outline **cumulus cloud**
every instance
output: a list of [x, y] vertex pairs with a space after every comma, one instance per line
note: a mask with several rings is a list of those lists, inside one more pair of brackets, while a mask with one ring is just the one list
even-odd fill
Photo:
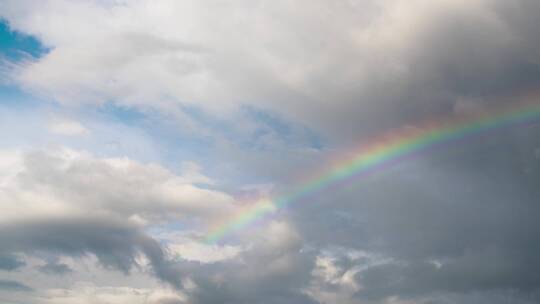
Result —
[[[16, 265], [14, 253], [23, 253], [30, 256], [70, 257], [77, 259], [94, 256], [102, 267], [130, 274], [134, 268], [145, 268], [156, 277], [185, 292], [193, 301], [203, 303], [215, 301], [222, 302], [222, 296], [229, 298], [231, 303], [241, 301], [261, 301], [260, 292], [265, 289], [265, 301], [275, 297], [275, 303], [294, 303], [293, 299], [309, 300], [300, 290], [309, 274], [311, 256], [301, 253], [301, 238], [288, 222], [273, 222], [266, 226], [253, 230], [243, 237], [244, 247], [201, 244], [201, 237], [185, 235], [179, 238], [173, 234], [159, 233], [148, 234], [144, 227], [165, 224], [172, 220], [179, 219], [206, 221], [234, 210], [232, 198], [223, 193], [194, 186], [191, 182], [207, 182], [194, 164], [185, 164], [186, 176], [178, 176], [157, 165], [143, 164], [127, 159], [102, 159], [85, 152], [70, 150], [41, 151], [28, 152], [4, 151], [6, 161], [4, 165], [1, 194], [5, 212], [0, 223], [0, 251], [5, 258], [5, 269], [21, 267], [23, 262]], [[37, 267], [41, 273], [54, 275], [72, 273], [70, 265], [53, 260]], [[252, 292], [245, 294], [243, 289], [246, 284], [253, 285]], [[166, 297], [155, 303], [179, 300], [174, 297]], [[262, 240], [258, 235], [266, 235]]]
[[40, 266], [39, 267], [39, 271], [40, 271], [46, 274], [61, 275], [67, 274], [72, 272], [73, 271], [67, 264], [54, 262], [50, 262], [44, 265]]
[[[166, 251], [159, 243], [144, 232], [144, 226], [166, 220], [179, 219], [206, 221], [219, 212], [226, 212], [232, 208], [230, 197], [223, 193], [194, 186], [189, 182], [205, 180], [200, 174], [195, 174], [195, 167], [191, 166], [190, 174], [185, 177], [176, 175], [157, 165], [143, 164], [127, 159], [101, 159], [84, 152], [68, 150], [26, 152], [3, 151], [2, 174], [0, 194], [3, 211], [0, 223], [2, 232], [0, 238], [3, 269], [12, 270], [25, 265], [12, 254], [17, 253], [35, 254], [42, 252], [62, 256], [83, 257], [90, 254], [95, 255], [103, 266], [129, 273], [132, 268], [139, 265], [138, 256], [143, 254], [157, 277], [175, 286], [180, 286], [181, 275], [170, 262]], [[44, 272], [64, 273], [71, 270], [64, 264], [48, 264], [40, 268]]]
[[89, 130], [83, 126], [83, 125], [76, 121], [64, 119], [57, 119], [50, 122], [48, 128], [51, 133], [59, 135], [70, 136], [85, 135], [89, 133]]
[[243, 237], [244, 242], [251, 247], [237, 255], [234, 259], [200, 266], [194, 263], [186, 263], [183, 267], [195, 285], [189, 291], [190, 300], [194, 303], [312, 303], [315, 302], [301, 291], [309, 283], [309, 274], [313, 266], [314, 257], [312, 253], [303, 251], [303, 242], [293, 225], [285, 220], [274, 220], [263, 226], [255, 227]]
[[205, 263], [212, 263], [220, 261], [232, 259], [239, 255], [244, 250], [241, 246], [227, 245], [220, 246], [213, 244], [206, 244], [196, 240], [201, 238], [200, 237], [178, 236], [174, 235], [170, 236], [159, 235], [159, 239], [167, 241], [167, 247], [172, 255], [188, 261], [195, 261]]
[[0, 280], [0, 290], [4, 290], [21, 291], [27, 292], [32, 290], [31, 288], [21, 283], [15, 281], [7, 280]]
[[22, 267], [25, 266], [25, 262], [14, 254], [4, 253], [0, 253], [0, 269], [3, 270], [12, 271]]
[[134, 217], [152, 220], [179, 218], [189, 216], [207, 218], [233, 209], [232, 198], [224, 193], [195, 186], [191, 184], [210, 181], [192, 169], [186, 176], [179, 176], [158, 165], [152, 164], [142, 164], [127, 158], [97, 158], [89, 153], [66, 149], [54, 151], [12, 152], [4, 151], [6, 162], [2, 164], [3, 176], [0, 182], [3, 186], [0, 196], [4, 209], [2, 216], [3, 221], [47, 216], [96, 215], [110, 215], [125, 218]]
[[2, 252], [18, 252], [31, 253], [42, 252], [77, 257], [82, 257], [89, 254], [95, 255], [103, 266], [119, 270], [128, 273], [134, 266], [138, 265], [136, 259], [139, 254], [143, 254], [150, 262], [153, 270], [158, 277], [171, 284], [178, 285], [180, 280], [180, 274], [167, 265], [167, 256], [157, 241], [144, 234], [140, 229], [128, 223], [112, 219], [94, 218], [52, 218], [29, 221], [21, 221], [2, 225], [3, 232], [0, 236], [0, 241], [3, 245]]

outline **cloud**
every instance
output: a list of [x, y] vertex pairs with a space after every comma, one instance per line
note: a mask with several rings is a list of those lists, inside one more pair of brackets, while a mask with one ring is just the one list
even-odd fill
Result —
[[70, 273], [73, 271], [67, 264], [61, 263], [57, 263], [51, 262], [53, 263], [48, 263], [39, 267], [39, 271], [40, 271], [46, 274], [58, 275], [62, 275]]
[[180, 292], [161, 288], [152, 289], [148, 288], [118, 287], [109, 286], [107, 287], [102, 287], [87, 283], [80, 283], [75, 285], [72, 289], [52, 289], [47, 291], [45, 298], [47, 298], [39, 304], [57, 303], [61, 304], [65, 303], [96, 304], [108, 303], [113, 304], [131, 303], [138, 304], [182, 304], [186, 303], [185, 295]]
[[172, 255], [174, 255], [181, 259], [189, 261], [197, 261], [203, 263], [212, 263], [231, 259], [237, 256], [242, 252], [243, 248], [239, 246], [225, 245], [221, 246], [215, 245], [205, 244], [187, 237], [175, 236], [167, 238], [162, 235], [158, 236], [162, 240], [167, 240], [167, 247]]
[[[334, 248], [338, 246], [366, 252], [370, 255], [380, 257], [376, 264], [365, 259], [333, 258], [328, 266], [318, 265], [318, 271], [312, 274], [314, 287], [306, 290], [312, 295], [321, 299], [335, 299], [341, 297], [352, 303], [363, 301], [377, 303], [394, 299], [416, 302], [432, 297], [443, 303], [453, 303], [451, 299], [457, 294], [462, 295], [477, 293], [486, 301], [495, 294], [506, 293], [508, 298], [518, 301], [525, 299], [537, 299], [540, 281], [534, 270], [539, 264], [536, 235], [528, 233], [537, 229], [537, 187], [533, 186], [540, 172], [538, 160], [534, 154], [539, 128], [535, 126], [501, 132], [466, 145], [448, 149], [402, 164], [388, 172], [383, 172], [372, 178], [361, 179], [340, 191], [324, 193], [294, 211], [294, 221], [305, 241], [317, 248]], [[352, 289], [342, 282], [347, 272], [353, 273]]]
[[[187, 218], [191, 221], [198, 219], [203, 223], [217, 214], [233, 209], [231, 197], [223, 193], [194, 186], [190, 183], [205, 181], [192, 164], [186, 177], [178, 176], [157, 165], [143, 164], [127, 159], [99, 159], [85, 152], [69, 150], [31, 152], [3, 151], [0, 201], [5, 211], [0, 218], [0, 242], [4, 268], [15, 268], [22, 265], [12, 258], [14, 253], [36, 254], [42, 252], [56, 255], [80, 258], [89, 255], [95, 255], [102, 266], [128, 273], [135, 266], [140, 266], [136, 258], [142, 254], [148, 261], [154, 274], [164, 281], [179, 288], [181, 277], [160, 244], [144, 232], [144, 226], [170, 220]], [[41, 270], [47, 272], [64, 272], [69, 269], [59, 264], [42, 266]]]
[[54, 134], [67, 136], [71, 136], [84, 135], [89, 134], [89, 130], [77, 121], [63, 119], [61, 120], [55, 120], [50, 123], [48, 127], [49, 131]]
[[11, 271], [16, 270], [26, 265], [25, 262], [20, 259], [20, 258], [13, 254], [1, 254], [0, 252], [0, 270], [4, 270]]
[[288, 119], [300, 121], [329, 136], [329, 140], [357, 138], [384, 128], [396, 127], [406, 121], [447, 111], [458, 100], [481, 98], [492, 101], [503, 95], [533, 88], [540, 78], [535, 50], [539, 44], [532, 29], [539, 25], [527, 15], [538, 9], [536, 2], [523, 0], [511, 5], [503, 1], [414, 1], [391, 0], [387, 1], [353, 1], [331, 4], [324, 1], [313, 1], [292, 5], [285, 1], [274, 1], [270, 4], [254, 3], [250, 1], [214, 3], [164, 1], [159, 3], [140, 1], [126, 3], [80, 2], [32, 3], [24, 1], [9, 1], [4, 4], [3, 16], [12, 28], [34, 35], [50, 48], [49, 53], [34, 61], [23, 64], [13, 76], [22, 86], [68, 104], [113, 102], [123, 105], [182, 112], [181, 107], [194, 106], [224, 117], [241, 105], [246, 104], [278, 113]]
[[[244, 301], [256, 302], [265, 299], [277, 303], [312, 302], [299, 290], [308, 277], [312, 256], [301, 253], [301, 239], [293, 227], [285, 221], [272, 222], [242, 237], [246, 247], [203, 245], [197, 235], [180, 238], [148, 233], [144, 228], [186, 218], [192, 221], [198, 218], [203, 222], [235, 210], [230, 197], [220, 192], [196, 187], [189, 183], [208, 181], [197, 173], [198, 168], [192, 164], [186, 164], [186, 176], [178, 176], [156, 165], [143, 164], [127, 159], [100, 159], [85, 151], [62, 150], [24, 152], [4, 151], [5, 159], [16, 160], [6, 162], [2, 183], [2, 205], [7, 211], [2, 215], [0, 234], [1, 252], [6, 254], [21, 253], [31, 256], [71, 257], [78, 260], [93, 255], [102, 267], [130, 274], [135, 267], [145, 269], [159, 279], [180, 290], [185, 290], [187, 296], [195, 302], [205, 303], [219, 300], [223, 296], [233, 302]], [[71, 269], [66, 264], [54, 262], [38, 267], [39, 271], [46, 274], [65, 273]], [[251, 292], [246, 294], [244, 288], [252, 284]], [[233, 270], [239, 267], [244, 270], [240, 272]], [[259, 240], [261, 234], [268, 235]]]
[[158, 165], [152, 164], [142, 164], [127, 158], [97, 158], [89, 153], [66, 149], [60, 149], [56, 151], [4, 152], [10, 161], [5, 163], [5, 176], [0, 182], [4, 187], [0, 194], [0, 199], [5, 209], [0, 217], [5, 221], [22, 218], [50, 216], [93, 215], [104, 214], [128, 218], [133, 216], [150, 220], [179, 219], [187, 215], [202, 219], [208, 218], [234, 209], [232, 198], [224, 193], [195, 186], [191, 183], [208, 182], [208, 179], [192, 170], [185, 176], [179, 176]]
[[112, 219], [87, 217], [77, 218], [51, 218], [39, 220], [17, 222], [8, 224], [2, 224], [3, 233], [0, 234], [0, 241], [3, 245], [2, 252], [23, 252], [28, 253], [43, 252], [55, 254], [62, 256], [82, 257], [88, 254], [94, 254], [103, 266], [119, 270], [128, 273], [137, 263], [136, 258], [138, 254], [144, 254], [149, 261], [156, 275], [165, 281], [177, 286], [180, 279], [179, 275], [172, 269], [166, 266], [166, 256], [158, 242], [144, 234], [140, 229], [128, 223]]
[[[135, 267], [145, 269], [157, 278], [180, 290], [185, 290], [187, 296], [195, 302], [205, 303], [219, 300], [223, 296], [234, 302], [245, 301], [257, 302], [264, 298], [277, 303], [312, 302], [299, 290], [308, 277], [312, 256], [301, 253], [301, 239], [293, 227], [285, 221], [273, 222], [242, 237], [245, 246], [209, 246], [201, 243], [200, 232], [180, 238], [157, 233], [149, 234], [145, 227], [159, 226], [178, 220], [195, 221], [194, 229], [201, 229], [200, 223], [210, 222], [213, 218], [236, 210], [231, 197], [218, 191], [201, 188], [190, 184], [210, 181], [198, 172], [199, 168], [192, 164], [185, 164], [186, 175], [178, 176], [157, 165], [143, 164], [127, 159], [98, 158], [86, 152], [64, 149], [23, 152], [17, 151], [3, 151], [4, 159], [1, 196], [6, 212], [1, 217], [0, 241], [2, 254], [24, 253], [29, 256], [71, 257], [78, 260], [93, 255], [102, 267], [130, 274]], [[37, 268], [44, 274], [66, 273], [72, 267], [54, 262]], [[253, 292], [246, 294], [243, 288], [251, 284]], [[268, 235], [263, 239], [258, 239], [260, 234]], [[244, 270], [240, 272], [233, 270], [239, 267]]]
[[185, 272], [189, 273], [194, 285], [187, 293], [193, 303], [311, 303], [315, 302], [302, 292], [302, 288], [308, 284], [309, 274], [313, 266], [313, 255], [301, 250], [303, 243], [295, 228], [285, 220], [274, 220], [263, 226], [254, 228], [243, 237], [243, 242], [249, 246], [249, 250], [244, 250], [233, 259], [197, 267], [196, 263], [188, 263], [183, 266]]
[[21, 283], [15, 281], [7, 280], [0, 280], [0, 290], [4, 290], [19, 291], [25, 292], [32, 291], [32, 288], [29, 287]]

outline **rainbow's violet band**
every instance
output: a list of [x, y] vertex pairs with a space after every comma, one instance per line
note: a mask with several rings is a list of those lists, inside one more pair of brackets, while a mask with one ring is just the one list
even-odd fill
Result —
[[246, 207], [233, 217], [210, 230], [205, 241], [209, 243], [215, 243], [231, 233], [238, 230], [291, 204], [346, 180], [381, 170], [419, 153], [438, 147], [446, 143], [480, 135], [501, 128], [531, 123], [540, 119], [540, 103], [524, 103], [521, 104], [498, 108], [480, 115], [465, 116], [433, 121], [414, 128], [409, 127], [398, 130], [376, 138], [369, 143], [361, 146], [352, 157], [327, 170], [297, 187], [295, 191], [273, 199], [261, 200]]

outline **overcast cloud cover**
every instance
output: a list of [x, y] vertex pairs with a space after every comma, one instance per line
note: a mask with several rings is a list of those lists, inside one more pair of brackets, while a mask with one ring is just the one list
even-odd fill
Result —
[[50, 1], [0, 0], [0, 302], [13, 304], [78, 303], [204, 304], [215, 303], [247, 304], [362, 303], [370, 304], [539, 303], [540, 295], [540, 124], [502, 129], [459, 145], [432, 151], [378, 175], [337, 186], [281, 210], [214, 243], [204, 241], [209, 228], [258, 200], [283, 194], [368, 139], [396, 128], [414, 128], [437, 117], [469, 115], [537, 98], [540, 81], [540, 2], [535, 0], [386, 0], [310, 1], [218, 0]]

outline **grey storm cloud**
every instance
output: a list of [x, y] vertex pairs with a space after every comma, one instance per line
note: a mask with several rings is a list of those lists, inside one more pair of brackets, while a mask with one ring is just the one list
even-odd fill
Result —
[[0, 290], [4, 290], [19, 291], [25, 292], [32, 291], [32, 288], [29, 287], [23, 284], [16, 281], [6, 280], [0, 280]]
[[[385, 257], [384, 261], [357, 272], [354, 278], [361, 287], [356, 293], [357, 298], [376, 302], [394, 296], [406, 299], [416, 299], [435, 294], [513, 291], [516, 298], [537, 297], [540, 290], [540, 277], [537, 270], [540, 266], [540, 247], [536, 245], [540, 240], [535, 232], [540, 228], [537, 218], [539, 213], [537, 184], [540, 179], [540, 163], [535, 153], [540, 130], [538, 126], [509, 130], [468, 143], [466, 147], [456, 147], [436, 152], [427, 157], [411, 161], [371, 179], [359, 179], [351, 186], [335, 193], [328, 193], [318, 198], [316, 203], [306, 204], [299, 203], [295, 216], [306, 241], [323, 247], [335, 245], [358, 249]], [[345, 269], [353, 269], [366, 263], [347, 260], [339, 264]], [[330, 205], [339, 212], [319, 213]], [[343, 212], [351, 216], [344, 219]]]
[[38, 267], [39, 271], [45, 273], [45, 274], [60, 275], [68, 274], [74, 271], [67, 265], [68, 264], [51, 262], [44, 265]]
[[310, 272], [313, 267], [314, 253], [302, 252], [303, 242], [295, 228], [284, 221], [273, 221], [266, 227], [248, 237], [252, 245], [252, 249], [243, 252], [233, 259], [210, 264], [203, 264], [192, 262], [181, 263], [182, 273], [189, 274], [190, 279], [196, 284], [197, 289], [189, 293], [192, 303], [200, 304], [221, 303], [259, 303], [286, 304], [299, 303], [306, 304], [317, 303], [301, 291], [309, 282]]
[[15, 270], [24, 266], [25, 266], [25, 262], [20, 259], [20, 258], [13, 254], [8, 254], [0, 253], [0, 269], [10, 271]]
[[163, 250], [157, 241], [143, 233], [139, 228], [124, 221], [104, 218], [60, 218], [32, 221], [25, 221], [1, 225], [0, 240], [3, 252], [23, 252], [27, 253], [44, 252], [76, 257], [82, 257], [89, 254], [94, 254], [102, 265], [128, 273], [137, 264], [136, 259], [137, 254], [142, 253], [148, 258], [157, 277], [175, 286], [179, 286], [181, 276], [167, 261]]

